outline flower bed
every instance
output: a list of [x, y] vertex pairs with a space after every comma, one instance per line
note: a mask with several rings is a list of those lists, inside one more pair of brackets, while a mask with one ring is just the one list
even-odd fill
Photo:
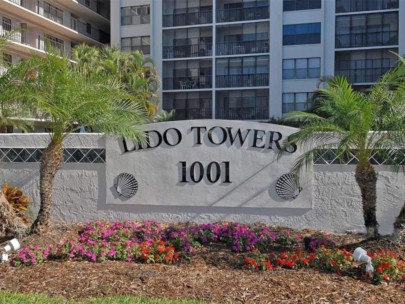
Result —
[[[260, 224], [251, 225], [235, 223], [196, 224], [168, 225], [164, 226], [156, 222], [150, 221], [140, 223], [127, 221], [114, 223], [96, 222], [88, 223], [78, 234], [76, 238], [44, 248], [30, 246], [20, 250], [17, 257], [11, 260], [11, 264], [15, 266], [29, 266], [53, 259], [65, 260], [69, 259], [96, 262], [102, 262], [106, 260], [121, 260], [131, 262], [172, 264], [178, 261], [180, 256], [185, 256], [202, 246], [208, 246], [213, 243], [222, 243], [233, 251], [243, 254], [242, 268], [256, 270], [271, 270], [277, 268], [299, 269], [307, 267], [349, 275], [363, 266], [353, 261], [351, 252], [337, 248], [335, 243], [326, 234], [318, 233], [303, 238], [298, 232], [287, 229], [282, 231]], [[391, 281], [405, 281], [405, 263], [388, 250], [370, 254], [375, 271], [367, 274], [363, 269], [363, 278], [372, 282]]]

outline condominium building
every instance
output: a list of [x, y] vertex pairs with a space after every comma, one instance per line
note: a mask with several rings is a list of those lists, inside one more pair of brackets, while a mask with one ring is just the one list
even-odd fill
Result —
[[0, 0], [0, 36], [6, 36], [10, 38], [3, 55], [3, 61], [11, 64], [28, 57], [33, 53], [41, 54], [45, 54], [48, 46], [70, 55], [72, 49], [76, 44], [85, 43], [92, 45], [102, 45], [110, 42], [110, 0], [51, 0], [47, 1], [41, 0]]
[[405, 0], [201, 0], [122, 0], [111, 3], [111, 45], [120, 45], [122, 50], [140, 50], [153, 57], [162, 79], [160, 95], [163, 109], [168, 110], [175, 109], [177, 119], [196, 119], [203, 118], [226, 119], [262, 120], [281, 116], [289, 111], [309, 109], [311, 95], [319, 87], [321, 80], [334, 75], [344, 75], [358, 88], [366, 88], [376, 82], [381, 75], [396, 65], [398, 59], [394, 53], [405, 54]]

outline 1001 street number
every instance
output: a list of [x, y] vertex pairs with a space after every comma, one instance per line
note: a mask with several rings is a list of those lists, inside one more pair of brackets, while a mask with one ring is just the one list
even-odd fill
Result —
[[194, 183], [198, 183], [202, 181], [206, 176], [206, 180], [210, 183], [216, 183], [221, 179], [222, 183], [231, 183], [230, 178], [230, 161], [225, 161], [220, 163], [216, 162], [211, 162], [205, 167], [201, 162], [197, 161], [188, 166], [186, 161], [180, 161], [179, 163], [181, 171], [180, 182], [185, 183], [193, 182]]

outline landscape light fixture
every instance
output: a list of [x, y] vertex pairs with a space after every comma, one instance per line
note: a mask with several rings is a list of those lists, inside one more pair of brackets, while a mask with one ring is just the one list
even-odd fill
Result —
[[367, 263], [366, 266], [366, 272], [372, 272], [374, 271], [374, 267], [372, 265], [372, 259], [371, 257], [367, 255], [367, 251], [360, 247], [359, 247], [355, 249], [353, 253], [353, 259], [358, 262], [362, 262]]
[[3, 246], [3, 252], [1, 256], [1, 260], [0, 261], [1, 263], [9, 261], [8, 260], [8, 253], [11, 251], [15, 251], [21, 248], [19, 241], [15, 238], [11, 240], [10, 240], [4, 248]]

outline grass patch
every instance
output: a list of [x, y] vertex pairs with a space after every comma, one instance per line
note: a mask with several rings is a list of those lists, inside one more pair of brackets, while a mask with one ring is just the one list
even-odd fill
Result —
[[101, 298], [92, 298], [79, 300], [77, 301], [69, 300], [59, 297], [50, 297], [45, 295], [35, 294], [30, 294], [28, 295], [15, 293], [4, 291], [0, 291], [0, 304], [47, 304], [51, 303], [70, 304], [203, 304], [203, 302], [197, 301], [173, 300], [163, 300], [144, 298], [126, 296], [122, 296]]

